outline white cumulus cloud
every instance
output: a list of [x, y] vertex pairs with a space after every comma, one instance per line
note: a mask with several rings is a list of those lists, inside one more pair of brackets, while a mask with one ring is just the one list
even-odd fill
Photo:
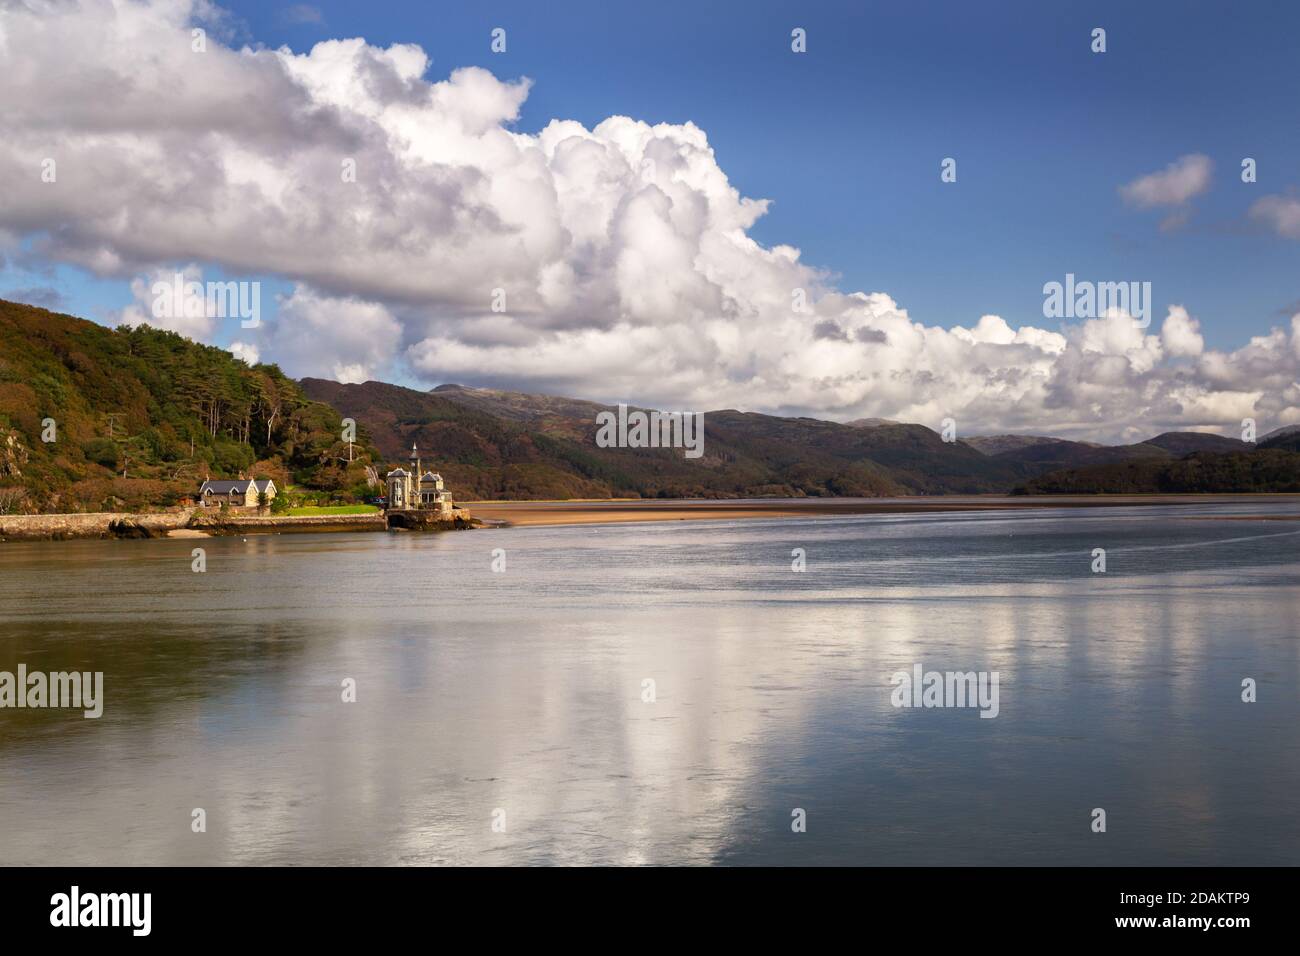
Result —
[[214, 302], [210, 302], [202, 286], [203, 270], [193, 262], [182, 268], [156, 268], [147, 275], [135, 277], [129, 284], [134, 301], [116, 314], [117, 322], [130, 326], [145, 325], [172, 331], [197, 341], [207, 341], [212, 337], [221, 320]]
[[1199, 331], [1199, 322], [1188, 314], [1183, 306], [1171, 306], [1161, 329], [1161, 339], [1165, 352], [1172, 357], [1197, 357], [1204, 351], [1204, 340]]
[[1209, 157], [1202, 154], [1190, 154], [1178, 158], [1163, 170], [1142, 176], [1119, 188], [1121, 194], [1126, 201], [1140, 208], [1180, 205], [1205, 192], [1210, 186], [1213, 164]]
[[254, 345], [237, 340], [230, 343], [228, 349], [235, 357], [240, 359], [250, 366], [256, 365], [260, 360], [260, 350]]
[[[532, 82], [469, 66], [430, 78], [430, 59], [418, 45], [374, 46], [359, 38], [325, 41], [306, 51], [229, 46], [210, 32], [205, 53], [192, 50], [190, 28], [196, 16], [220, 22], [219, 10], [182, 0], [71, 0], [5, 9], [0, 64], [0, 182], [32, 185], [0, 191], [0, 235], [30, 243], [38, 256], [142, 284], [124, 317], [144, 322], [150, 277], [192, 264], [230, 277], [278, 275], [293, 283], [274, 320], [240, 333], [239, 355], [278, 362], [290, 373], [351, 381], [407, 375], [431, 384], [454, 380], [696, 410], [726, 407], [831, 418], [886, 417], [932, 424], [951, 415], [965, 434], [994, 430], [1038, 431], [1110, 439], [1181, 427], [1235, 426], [1248, 414], [1267, 424], [1300, 420], [1300, 329], [1278, 329], [1234, 351], [1206, 350], [1196, 320], [1174, 306], [1158, 332], [1119, 312], [1063, 328], [1016, 327], [994, 313], [923, 320], [883, 291], [843, 291], [790, 245], [763, 246], [749, 234], [768, 201], [744, 196], [728, 180], [703, 128], [612, 116], [592, 126], [557, 117], [531, 133], [517, 127]], [[1209, 187], [1211, 163], [1190, 155], [1124, 188], [1134, 205], [1179, 208]], [[205, 316], [177, 331], [209, 340], [216, 330]], [[57, 183], [39, 182], [44, 158], [57, 159]]]
[[1250, 206], [1249, 214], [1251, 218], [1268, 226], [1280, 236], [1292, 239], [1300, 239], [1300, 197], [1294, 196], [1269, 195], [1260, 198]]

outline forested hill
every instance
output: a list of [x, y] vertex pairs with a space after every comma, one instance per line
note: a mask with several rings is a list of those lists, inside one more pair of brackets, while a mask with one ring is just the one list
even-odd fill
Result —
[[[948, 442], [923, 425], [872, 420], [846, 424], [728, 410], [705, 412], [703, 457], [687, 460], [680, 449], [602, 448], [595, 443], [596, 414], [607, 407], [578, 399], [444, 385], [429, 393], [377, 382], [347, 385], [316, 379], [290, 380], [273, 364], [250, 367], [227, 352], [148, 327], [111, 329], [73, 317], [0, 300], [0, 511], [139, 510], [166, 506], [195, 493], [203, 478], [272, 477], [283, 491], [288, 485], [349, 500], [377, 493], [365, 483], [369, 464], [384, 472], [418, 442], [426, 464], [441, 471], [457, 498], [848, 496], [965, 493], [1069, 493], [1294, 491], [1300, 488], [1300, 431], [1285, 427], [1254, 445], [1216, 435], [1172, 431], [1133, 445], [1105, 446], [1041, 436], [993, 436]], [[356, 418], [358, 443], [349, 462], [340, 415]]]
[[[691, 461], [674, 448], [605, 448], [597, 447], [595, 414], [606, 406], [580, 400], [490, 391], [445, 388], [424, 392], [384, 383], [345, 384], [306, 378], [301, 383], [310, 396], [328, 402], [366, 426], [389, 460], [403, 460], [412, 443], [418, 444], [427, 465], [437, 468], [457, 496], [468, 499], [534, 499], [629, 497], [734, 497], [812, 495], [874, 496], [903, 493], [910, 489], [861, 454], [852, 442], [861, 438], [852, 428], [824, 421], [800, 427], [797, 420], [729, 412], [706, 412], [703, 457]], [[777, 436], [765, 441], [753, 432], [794, 430], [801, 439], [811, 429], [827, 432], [824, 442], [792, 443]]]
[[463, 498], [548, 498], [625, 496], [706, 497], [881, 495], [967, 493], [1125, 492], [1292, 491], [1300, 479], [1300, 455], [1284, 455], [1278, 441], [1296, 441], [1296, 433], [1286, 429], [1254, 446], [1233, 438], [1198, 432], [1166, 432], [1132, 445], [1106, 446], [1045, 436], [992, 436], [948, 442], [925, 426], [878, 420], [842, 423], [723, 410], [704, 412], [706, 438], [703, 457], [691, 462], [675, 450], [598, 448], [594, 442], [596, 415], [608, 407], [579, 399], [444, 384], [427, 393], [380, 382], [348, 384], [306, 378], [301, 383], [309, 396], [329, 403], [368, 427], [377, 446], [391, 460], [401, 460], [413, 441]]
[[312, 488], [341, 489], [365, 484], [366, 447], [356, 447], [349, 465], [339, 413], [327, 405], [312, 401], [274, 365], [248, 366], [222, 349], [197, 344], [174, 333], [144, 327], [111, 329], [74, 317], [0, 299], [0, 490], [6, 510], [78, 511], [127, 509], [168, 504], [196, 491], [204, 477], [272, 477], [282, 488], [289, 480]]
[[925, 426], [893, 423], [864, 427], [806, 418], [789, 418], [729, 410], [705, 411], [703, 457], [689, 461], [680, 449], [602, 448], [595, 444], [596, 414], [608, 407], [579, 399], [445, 385], [427, 393], [384, 383], [345, 384], [306, 378], [301, 383], [309, 396], [329, 403], [368, 427], [378, 447], [391, 459], [401, 459], [414, 441], [460, 497], [472, 498], [842, 496], [1001, 492], [1038, 471], [988, 457], [959, 442], [949, 443]]
[[1300, 454], [1291, 446], [1261, 442], [1258, 447], [1246, 452], [1216, 453], [1198, 451], [1176, 460], [1138, 460], [1054, 471], [1031, 480], [1014, 490], [1018, 494], [1199, 494], [1300, 493]]

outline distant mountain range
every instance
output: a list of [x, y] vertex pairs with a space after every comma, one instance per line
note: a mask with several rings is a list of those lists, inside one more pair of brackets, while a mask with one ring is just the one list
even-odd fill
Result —
[[[374, 476], [405, 459], [413, 442], [461, 500], [641, 497], [870, 496], [963, 493], [1036, 493], [1300, 491], [1300, 425], [1277, 429], [1254, 444], [1210, 434], [1171, 431], [1132, 445], [1106, 446], [1045, 436], [993, 435], [948, 442], [928, 427], [876, 418], [845, 423], [726, 410], [705, 411], [703, 457], [688, 460], [681, 449], [598, 447], [598, 416], [612, 407], [579, 399], [449, 385], [423, 391], [377, 382], [347, 385], [311, 377], [295, 383], [270, 363], [249, 367], [228, 352], [147, 327], [111, 329], [77, 318], [0, 300], [0, 510], [134, 510], [172, 504], [194, 494], [202, 478], [269, 477], [306, 493], [356, 498], [374, 494]], [[360, 426], [352, 446], [341, 439], [344, 416]]]
[[595, 441], [598, 414], [613, 407], [579, 399], [449, 385], [426, 392], [383, 383], [345, 384], [310, 378], [300, 381], [305, 394], [360, 422], [383, 456], [401, 461], [415, 442], [463, 498], [862, 496], [964, 493], [1047, 493], [1068, 487], [1080, 494], [1112, 490], [1174, 492], [1178, 481], [1191, 480], [1179, 461], [1223, 459], [1218, 472], [1200, 468], [1199, 490], [1287, 490], [1300, 479], [1300, 458], [1294, 445], [1300, 427], [1281, 428], [1255, 445], [1219, 435], [1169, 431], [1137, 444], [1109, 446], [1045, 436], [996, 435], [946, 442], [928, 427], [875, 418], [842, 423], [723, 410], [705, 412], [704, 457], [687, 461], [680, 450], [599, 448]]
[[1300, 493], [1300, 428], [1289, 426], [1270, 432], [1253, 445], [1240, 442], [1227, 445], [1185, 441], [1189, 433], [1168, 433], [1148, 442], [1153, 445], [1164, 439], [1163, 447], [1173, 452], [1170, 458], [1145, 457], [1059, 469], [1040, 475], [1014, 490], [1021, 494], [1229, 493]]

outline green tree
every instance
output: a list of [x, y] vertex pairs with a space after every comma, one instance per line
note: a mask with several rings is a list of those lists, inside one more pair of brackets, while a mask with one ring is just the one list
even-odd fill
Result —
[[83, 444], [82, 450], [87, 460], [110, 469], [115, 469], [119, 459], [119, 449], [117, 444], [109, 438], [95, 438]]

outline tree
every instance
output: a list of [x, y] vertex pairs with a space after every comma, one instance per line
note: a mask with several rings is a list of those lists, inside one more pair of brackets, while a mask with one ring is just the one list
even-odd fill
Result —
[[[142, 482], [160, 481], [169, 487], [149, 490], [154, 496], [192, 494], [192, 478], [233, 476], [260, 461], [275, 462], [287, 484], [292, 476], [310, 488], [324, 469], [328, 485], [336, 484], [337, 463], [323, 460], [343, 428], [337, 410], [306, 399], [301, 388], [272, 363], [250, 368], [226, 352], [147, 325], [111, 330], [96, 324], [0, 300], [0, 446], [11, 431], [24, 439], [0, 454], [0, 484], [21, 486], [26, 492], [22, 510], [96, 507], [105, 495], [99, 486], [113, 471], [119, 499], [133, 499]], [[357, 470], [374, 459], [375, 452], [360, 439], [352, 455]], [[46, 416], [58, 419], [58, 442], [43, 441]], [[341, 444], [333, 454], [346, 459], [349, 450]], [[17, 461], [23, 472], [9, 474]]]
[[107, 438], [97, 438], [87, 441], [82, 447], [83, 453], [87, 459], [106, 468], [115, 469], [119, 460], [119, 449], [115, 442]]
[[275, 423], [284, 410], [285, 398], [278, 384], [273, 377], [267, 376], [263, 381], [261, 398], [266, 422], [266, 445], [270, 447]]
[[23, 503], [26, 497], [26, 492], [23, 488], [10, 487], [8, 488], [0, 488], [0, 514], [9, 514], [16, 513]]

